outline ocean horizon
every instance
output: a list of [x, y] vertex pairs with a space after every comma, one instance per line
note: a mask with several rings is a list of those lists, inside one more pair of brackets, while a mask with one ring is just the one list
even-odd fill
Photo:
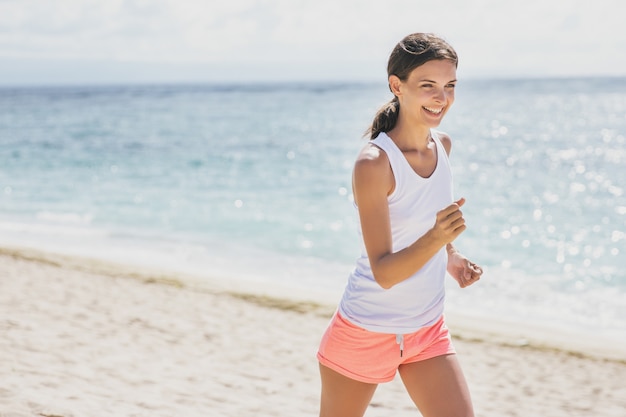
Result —
[[[332, 302], [340, 294], [359, 251], [356, 216], [350, 188], [352, 164], [364, 142], [363, 135], [378, 107], [391, 98], [387, 86], [380, 83], [300, 82], [277, 83], [259, 83], [0, 87], [0, 246], [36, 249], [183, 272], [194, 276], [326, 293]], [[570, 330], [584, 337], [591, 332], [624, 342], [626, 338], [626, 129], [626, 77], [473, 79], [459, 81], [456, 101], [440, 128], [454, 139], [451, 159], [456, 197], [466, 197], [465, 214], [469, 229], [454, 242], [460, 251], [485, 268], [484, 278], [476, 285], [460, 291], [449, 278], [446, 308], [455, 313]]]

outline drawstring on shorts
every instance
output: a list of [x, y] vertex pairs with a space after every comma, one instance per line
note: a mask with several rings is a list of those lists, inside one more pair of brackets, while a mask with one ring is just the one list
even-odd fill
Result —
[[404, 335], [402, 334], [397, 334], [396, 337], [396, 343], [399, 344], [400, 352], [400, 357], [404, 356], [403, 355], [404, 345]]

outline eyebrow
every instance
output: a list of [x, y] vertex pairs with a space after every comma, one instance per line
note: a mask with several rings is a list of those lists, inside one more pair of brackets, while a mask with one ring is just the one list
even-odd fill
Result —
[[[427, 82], [436, 84], [437, 82], [433, 80], [425, 79], [421, 79], [420, 82]], [[446, 82], [449, 83], [453, 83], [457, 82], [457, 79], [453, 79], [453, 80]]]

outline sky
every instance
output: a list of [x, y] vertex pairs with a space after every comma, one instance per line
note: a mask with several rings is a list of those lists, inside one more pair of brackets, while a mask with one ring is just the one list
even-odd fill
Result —
[[298, 81], [386, 81], [386, 64], [390, 51], [401, 38], [412, 32], [434, 32], [449, 41], [460, 55], [458, 77], [485, 78], [607, 76], [626, 76], [626, 35], [623, 0], [521, 0], [446, 0], [440, 1], [398, 0], [154, 0], [0, 0], [0, 85], [37, 85], [82, 84]]

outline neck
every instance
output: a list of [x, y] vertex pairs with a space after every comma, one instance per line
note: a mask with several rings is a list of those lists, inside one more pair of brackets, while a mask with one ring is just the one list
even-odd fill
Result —
[[403, 150], [418, 150], [418, 151], [427, 149], [431, 141], [430, 127], [421, 126], [409, 126], [398, 120], [397, 125], [391, 131], [387, 132], [388, 136], [393, 139], [398, 147]]

